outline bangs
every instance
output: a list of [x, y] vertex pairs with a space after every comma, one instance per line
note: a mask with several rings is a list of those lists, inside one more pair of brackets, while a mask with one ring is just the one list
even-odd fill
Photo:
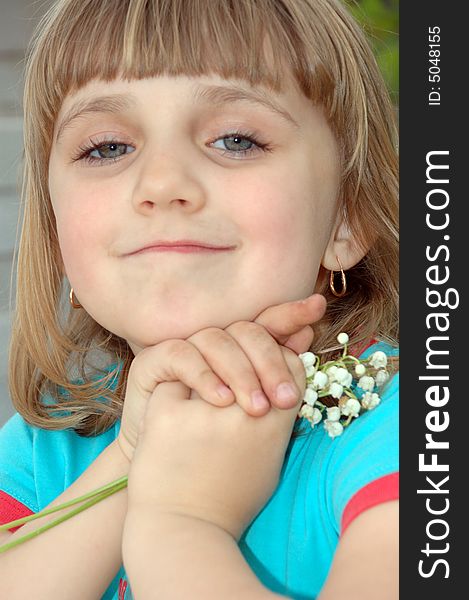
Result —
[[146, 78], [160, 75], [179, 76], [197, 76], [214, 74], [226, 78], [244, 79], [251, 85], [262, 85], [279, 92], [286, 86], [285, 69], [293, 74], [303, 92], [309, 97], [324, 95], [318, 91], [327, 82], [317, 74], [317, 64], [305, 57], [304, 42], [299, 39], [298, 26], [283, 2], [268, 0], [249, 1], [233, 0], [62, 0], [46, 15], [42, 24], [43, 34], [34, 63], [43, 67], [39, 79], [43, 88], [37, 97], [47, 104], [49, 118], [54, 118], [66, 94], [76, 91], [92, 79], [112, 80], [118, 77], [128, 80]]

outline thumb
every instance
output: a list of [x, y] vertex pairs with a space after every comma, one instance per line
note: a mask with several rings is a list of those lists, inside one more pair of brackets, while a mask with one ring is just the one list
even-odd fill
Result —
[[[285, 345], [292, 340], [295, 347], [299, 342], [302, 344], [309, 342], [307, 348], [311, 344], [312, 336], [310, 325], [321, 319], [325, 312], [326, 306], [326, 301], [323, 295], [318, 294], [315, 294], [303, 300], [285, 303], [268, 308], [258, 315], [255, 322], [265, 327], [269, 332], [280, 344]], [[298, 350], [290, 345], [291, 349]], [[295, 334], [299, 334], [294, 338]]]
[[173, 381], [171, 382], [162, 382], [157, 385], [146, 404], [145, 410], [138, 424], [138, 435], [137, 440], [140, 445], [148, 438], [151, 438], [152, 426], [160, 419], [159, 415], [166, 404], [189, 400], [192, 390], [180, 381]]
[[313, 341], [314, 337], [314, 332], [312, 326], [306, 326], [298, 332], [292, 335], [285, 341], [283, 345], [288, 348], [294, 351], [298, 355], [305, 352], [309, 350]]

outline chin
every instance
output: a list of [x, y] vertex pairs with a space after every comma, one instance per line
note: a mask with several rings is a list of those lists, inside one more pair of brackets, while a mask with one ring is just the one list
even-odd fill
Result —
[[170, 339], [187, 339], [199, 331], [211, 327], [217, 327], [224, 330], [233, 320], [226, 321], [221, 319], [217, 322], [208, 316], [203, 320], [188, 321], [187, 319], [159, 321], [151, 327], [134, 327], [131, 332], [124, 332], [119, 335], [127, 340], [134, 353], [145, 348], [153, 346]]
[[[114, 329], [106, 327], [117, 335], [127, 340], [130, 346], [134, 352], [157, 344], [170, 339], [186, 339], [205, 328], [214, 328], [225, 329], [231, 324], [237, 321], [252, 321], [264, 309], [259, 306], [242, 306], [237, 307], [227, 302], [217, 304], [198, 306], [196, 302], [187, 303], [178, 310], [168, 310], [162, 311], [152, 310], [151, 314], [134, 314], [133, 319], [125, 321], [125, 329], [118, 327]], [[157, 314], [164, 314], [163, 318]]]

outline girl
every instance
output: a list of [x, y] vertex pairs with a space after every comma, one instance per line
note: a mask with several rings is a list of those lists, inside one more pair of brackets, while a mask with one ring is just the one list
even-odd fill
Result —
[[[334, 355], [337, 333], [347, 330], [358, 353], [375, 339], [394, 344], [397, 333], [396, 157], [393, 112], [375, 63], [358, 27], [337, 0], [58, 0], [42, 20], [29, 52], [25, 89], [25, 211], [19, 255], [17, 313], [11, 348], [11, 391], [18, 414], [2, 429], [0, 441], [0, 513], [4, 521], [75, 497], [129, 472], [129, 488], [0, 557], [0, 588], [10, 598], [130, 598], [175, 598], [396, 598], [397, 472], [397, 376], [388, 385], [379, 407], [355, 420], [337, 440], [321, 428], [292, 430], [304, 388], [304, 369], [297, 355], [313, 341], [308, 324], [320, 319], [324, 307], [316, 291], [327, 297], [327, 313], [315, 326], [314, 348], [324, 360]], [[30, 523], [4, 537], [9, 540], [37, 527]], [[69, 312], [61, 302], [70, 290]]]

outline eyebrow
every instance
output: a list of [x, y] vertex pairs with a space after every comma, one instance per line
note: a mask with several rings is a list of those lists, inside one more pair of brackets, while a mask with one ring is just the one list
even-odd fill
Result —
[[[243, 102], [261, 106], [296, 128], [300, 127], [290, 113], [271, 98], [267, 93], [260, 89], [246, 89], [240, 86], [226, 86], [220, 85], [200, 86], [195, 88], [195, 102], [203, 102], [217, 106], [222, 106], [236, 102]], [[56, 137], [57, 143], [66, 129], [70, 127], [76, 119], [91, 114], [117, 114], [133, 108], [137, 105], [137, 98], [130, 94], [114, 94], [79, 100], [66, 112], [58, 127]]]
[[64, 116], [58, 127], [56, 137], [57, 143], [66, 129], [71, 126], [74, 121], [80, 117], [90, 114], [107, 114], [105, 113], [115, 114], [120, 113], [135, 107], [137, 104], [137, 98], [130, 94], [114, 94], [79, 100], [75, 103]]
[[260, 88], [247, 89], [240, 86], [233, 86], [213, 85], [211, 86], [199, 86], [196, 88], [195, 99], [199, 101], [205, 101], [216, 106], [221, 106], [235, 102], [246, 102], [255, 105], [260, 105], [272, 113], [281, 118], [296, 128], [301, 128], [290, 113]]

